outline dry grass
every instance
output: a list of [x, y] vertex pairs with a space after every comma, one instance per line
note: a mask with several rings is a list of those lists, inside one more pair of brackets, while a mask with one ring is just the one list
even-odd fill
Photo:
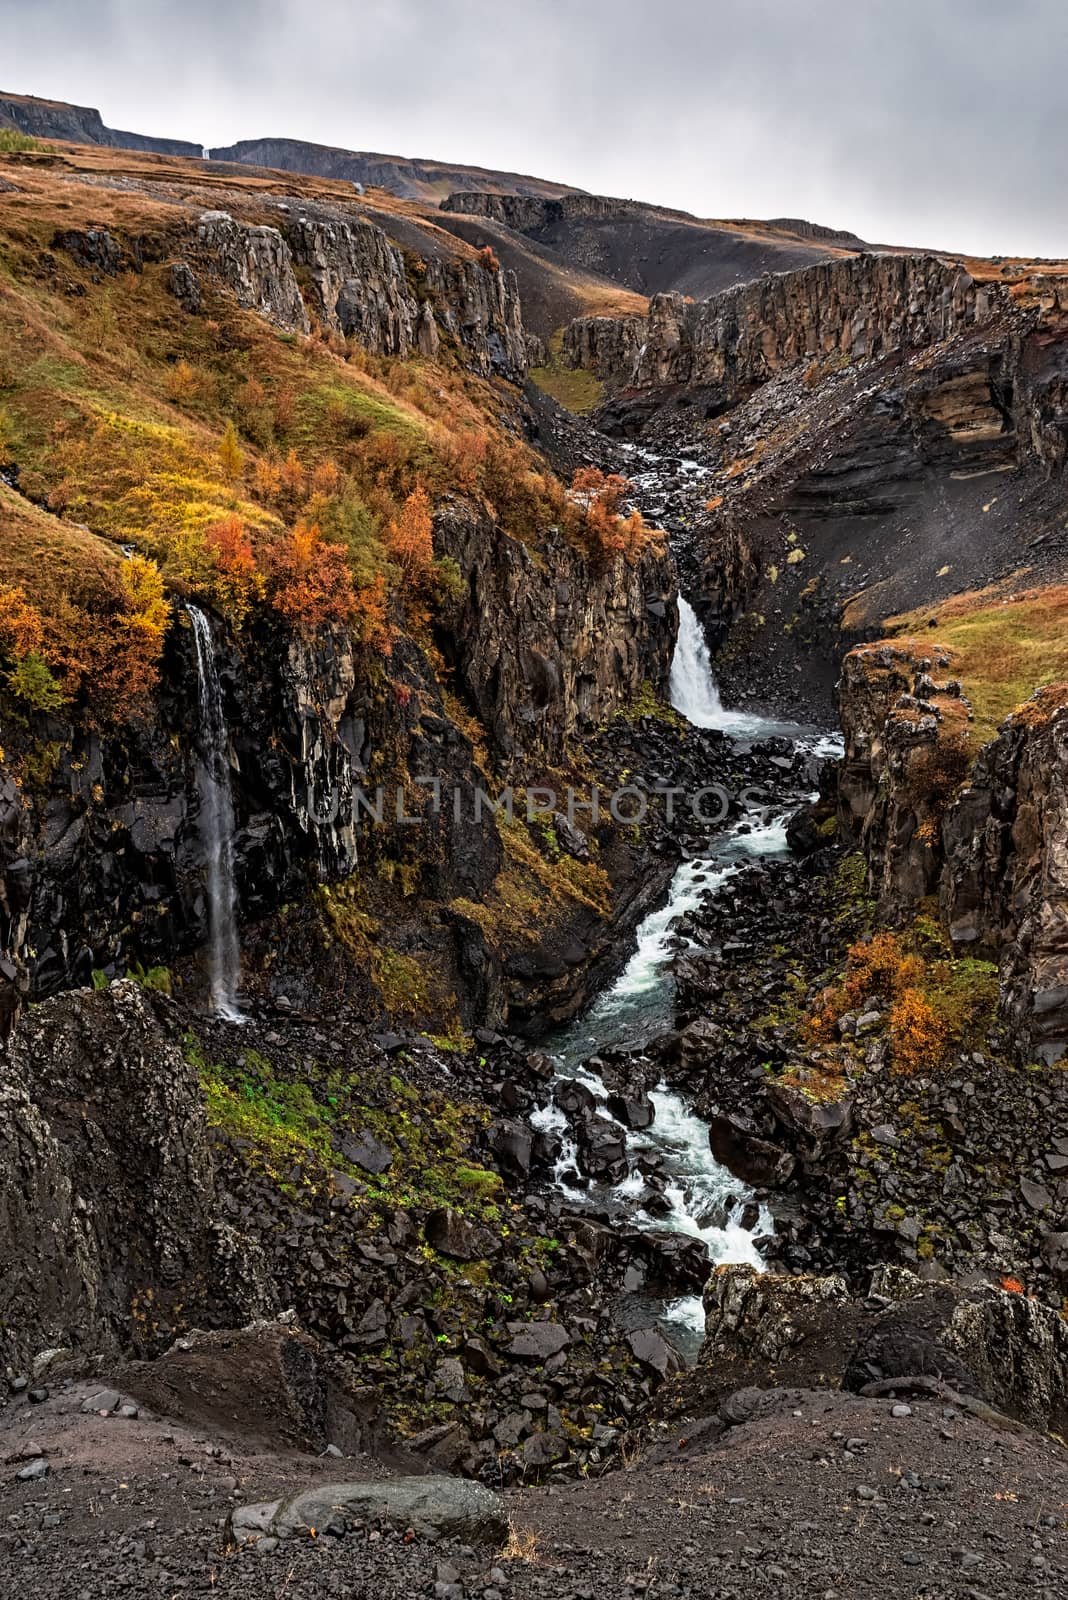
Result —
[[[911, 641], [918, 652], [928, 656], [936, 646], [943, 646], [950, 656], [952, 673], [960, 678], [975, 713], [974, 732], [981, 741], [992, 737], [1000, 723], [1038, 690], [1068, 678], [1068, 584], [1019, 591], [987, 590], [957, 596], [936, 608], [937, 627]], [[897, 644], [907, 642], [900, 637], [927, 622], [931, 612], [916, 612], [889, 619], [888, 629]]]
[[514, 1561], [529, 1565], [537, 1565], [539, 1561], [538, 1536], [535, 1530], [520, 1528], [512, 1517], [509, 1523], [509, 1533], [508, 1538], [500, 1553], [499, 1560]]

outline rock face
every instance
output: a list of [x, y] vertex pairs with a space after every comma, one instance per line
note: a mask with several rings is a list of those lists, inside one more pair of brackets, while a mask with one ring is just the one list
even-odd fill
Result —
[[1049, 1063], [1062, 1059], [1068, 1048], [1068, 706], [1053, 706], [1010, 718], [996, 740], [980, 754], [968, 785], [948, 812], [941, 837], [945, 861], [941, 878], [942, 906], [955, 945], [961, 951], [1000, 961], [1001, 1005], [1027, 1057]]
[[[715, 294], [738, 282], [753, 282], [770, 271], [790, 271], [829, 258], [831, 249], [861, 248], [857, 239], [822, 237], [816, 229], [803, 234], [789, 224], [757, 224], [743, 229], [698, 219], [687, 213], [632, 200], [577, 193], [555, 195], [487, 192], [488, 186], [466, 185], [442, 203], [443, 226], [474, 240], [478, 226], [507, 253], [512, 249], [525, 300], [535, 301], [538, 272], [531, 262], [551, 263], [563, 277], [595, 274], [645, 296], [669, 292], [697, 298]], [[566, 318], [582, 307], [577, 299], [559, 305]], [[551, 332], [560, 320], [539, 331]]]
[[[862, 256], [772, 275], [691, 304], [675, 293], [654, 296], [632, 365], [609, 370], [599, 355], [598, 375], [618, 386], [706, 385], [733, 394], [763, 382], [775, 372], [804, 360], [832, 357], [852, 361], [879, 356], [891, 350], [928, 345], [987, 317], [997, 292], [976, 284], [964, 269], [930, 256]], [[614, 346], [623, 355], [634, 346], [634, 332], [629, 328], [611, 337], [606, 329], [576, 331], [565, 346], [573, 356], [597, 355]]]
[[[234, 848], [238, 903], [245, 923], [270, 914], [319, 883], [334, 883], [382, 861], [409, 859], [412, 829], [398, 820], [390, 774], [439, 783], [445, 801], [419, 830], [419, 887], [440, 902], [483, 895], [502, 864], [499, 832], [488, 810], [472, 825], [474, 790], [484, 785], [468, 737], [449, 719], [428, 660], [407, 638], [396, 641], [386, 684], [372, 682], [343, 630], [327, 631], [312, 642], [270, 627], [247, 630], [237, 644], [215, 623], [214, 638], [227, 727], [237, 829]], [[137, 962], [168, 965], [206, 939], [205, 859], [198, 800], [195, 655], [189, 630], [179, 613], [169, 634], [155, 715], [118, 733], [51, 723], [56, 759], [43, 770], [31, 800], [0, 767], [0, 1014], [8, 1027], [23, 997], [39, 998], [90, 982], [95, 968], [111, 976]], [[673, 642], [672, 572], [667, 557], [652, 550], [634, 564], [621, 560], [597, 572], [561, 541], [549, 566], [465, 504], [455, 501], [438, 516], [438, 547], [459, 565], [466, 597], [443, 619], [438, 641], [463, 690], [485, 720], [495, 757], [556, 757], [640, 692], [643, 682], [665, 683]], [[476, 953], [476, 931], [458, 925], [449, 937], [461, 951], [473, 1022], [500, 1016], [498, 981]]]
[[586, 736], [639, 691], [645, 679], [660, 689], [667, 681], [674, 641], [673, 577], [669, 557], [652, 549], [635, 562], [619, 558], [599, 570], [559, 539], [545, 560], [536, 560], [525, 546], [492, 530], [464, 504], [442, 510], [434, 525], [437, 548], [457, 562], [467, 586], [456, 616], [449, 616], [445, 654], [505, 758], [525, 754], [559, 758], [568, 742]]
[[452, 339], [473, 371], [520, 382], [526, 371], [528, 352], [515, 276], [468, 257], [435, 257], [410, 268], [402, 252], [378, 226], [362, 218], [307, 206], [307, 212], [277, 228], [235, 220], [228, 212], [205, 212], [197, 226], [197, 250], [202, 263], [231, 289], [242, 306], [255, 309], [282, 328], [307, 333], [312, 326], [297, 277], [298, 266], [307, 280], [310, 306], [324, 326], [377, 354], [404, 358], [416, 352], [432, 357], [437, 353], [443, 334]]
[[846, 750], [840, 782], [840, 823], [866, 853], [871, 882], [886, 915], [906, 910], [936, 892], [956, 951], [1000, 963], [1001, 1007], [1023, 1056], [1049, 1064], [1068, 1053], [1068, 810], [1064, 776], [1068, 759], [1068, 708], [1047, 694], [1010, 720], [972, 764], [960, 736], [967, 726], [967, 703], [957, 682], [946, 677], [947, 659], [932, 642], [932, 655], [921, 657], [914, 645], [889, 642], [853, 649], [843, 663], [841, 703]]
[[186, 141], [158, 138], [114, 129], [104, 125], [99, 111], [92, 108], [27, 96], [0, 94], [0, 126], [13, 126], [29, 136], [196, 158], [203, 156], [202, 147]]
[[307, 333], [310, 325], [293, 268], [292, 256], [280, 232], [273, 227], [252, 225], [236, 221], [227, 212], [205, 212], [196, 230], [200, 249], [211, 262], [215, 272], [234, 293], [240, 305], [255, 310], [281, 327]]
[[314, 309], [326, 326], [355, 339], [361, 346], [378, 354], [405, 357], [415, 348], [419, 309], [408, 287], [403, 256], [376, 226], [362, 219], [334, 223], [302, 217], [287, 226], [286, 236], [295, 260], [308, 272]]
[[493, 269], [473, 260], [431, 260], [427, 265], [427, 284], [436, 298], [437, 310], [443, 326], [469, 354], [474, 369], [488, 376], [491, 372], [521, 382], [527, 366], [527, 342], [522, 323], [518, 290], [514, 273]]
[[[878, 1268], [872, 1276], [869, 1299], [854, 1299], [841, 1277], [780, 1277], [756, 1274], [750, 1266], [717, 1267], [705, 1290], [706, 1338], [700, 1357], [705, 1395], [725, 1396], [742, 1385], [837, 1386], [859, 1391], [870, 1384], [912, 1379], [940, 1381], [960, 1395], [977, 1396], [1001, 1413], [1041, 1430], [1061, 1431], [1068, 1413], [1064, 1397], [1068, 1380], [1068, 1332], [1058, 1313], [1025, 1296], [984, 1285], [969, 1288], [946, 1279], [927, 1284], [903, 1268]], [[910, 1392], [907, 1381], [900, 1381], [901, 1392]]]
[[564, 330], [563, 357], [567, 365], [591, 371], [605, 382], [618, 381], [621, 374], [633, 372], [636, 368], [646, 327], [644, 319], [637, 317], [588, 316], [574, 319]]
[[0, 1054], [0, 1215], [3, 1219], [4, 1272], [0, 1281], [0, 1365], [21, 1365], [43, 1349], [152, 1351], [196, 1317], [240, 1323], [276, 1309], [255, 1247], [217, 1223], [214, 1172], [197, 1076], [176, 1046], [165, 1039], [146, 996], [134, 983], [122, 982], [101, 993], [82, 992], [47, 1003], [24, 1018]]
[[[168, 640], [155, 718], [114, 734], [53, 724], [57, 758], [30, 803], [5, 773], [0, 781], [0, 997], [10, 1019], [23, 992], [38, 998], [89, 982], [94, 969], [119, 972], [132, 961], [168, 964], [206, 940], [205, 861], [196, 777], [198, 731], [189, 709], [197, 704], [195, 656], [189, 631], [179, 616]], [[385, 691], [358, 674], [351, 638], [341, 631], [324, 633], [313, 643], [271, 628], [242, 638], [240, 649], [215, 625], [216, 652], [227, 724], [237, 826], [234, 848], [239, 907], [244, 918], [261, 917], [316, 884], [350, 876], [362, 849], [371, 861], [405, 840], [405, 830], [387, 825], [358, 837], [359, 801], [372, 760], [381, 772], [402, 768], [470, 793], [477, 783], [470, 743], [446, 718], [429, 664], [415, 645], [399, 640]], [[474, 830], [445, 807], [420, 833], [423, 881], [437, 895], [478, 894], [492, 881], [501, 857], [493, 820]]]

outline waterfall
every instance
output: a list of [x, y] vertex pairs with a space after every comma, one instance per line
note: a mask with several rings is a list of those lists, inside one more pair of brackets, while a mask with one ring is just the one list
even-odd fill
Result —
[[207, 616], [191, 603], [186, 607], [196, 647], [201, 758], [197, 762], [201, 831], [207, 866], [209, 980], [212, 1006], [219, 1015], [235, 1021], [243, 1020], [237, 1001], [240, 965], [233, 845], [235, 826], [228, 750], [229, 738], [224, 712], [213, 636]]
[[[817, 731], [809, 727], [724, 708], [711, 668], [710, 654], [702, 626], [690, 603], [680, 594], [678, 599], [679, 631], [669, 679], [670, 704], [697, 728], [720, 730], [739, 738], [753, 740], [779, 735], [793, 739], [804, 738]], [[831, 750], [819, 750], [819, 754], [829, 754]]]
[[725, 724], [725, 714], [711, 670], [709, 649], [700, 622], [689, 602], [680, 595], [678, 600], [679, 632], [670, 674], [669, 695], [672, 706], [695, 726], [705, 728], [722, 728]]

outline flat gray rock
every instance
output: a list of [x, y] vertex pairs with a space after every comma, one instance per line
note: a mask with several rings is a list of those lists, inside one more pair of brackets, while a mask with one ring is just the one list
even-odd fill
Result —
[[287, 1538], [308, 1532], [344, 1534], [351, 1524], [375, 1523], [401, 1530], [413, 1529], [418, 1533], [431, 1532], [476, 1543], [500, 1543], [508, 1537], [508, 1516], [502, 1499], [477, 1482], [440, 1475], [429, 1475], [333, 1484], [314, 1488], [282, 1502], [269, 1502], [235, 1509], [228, 1522], [231, 1541], [238, 1544], [261, 1538]]

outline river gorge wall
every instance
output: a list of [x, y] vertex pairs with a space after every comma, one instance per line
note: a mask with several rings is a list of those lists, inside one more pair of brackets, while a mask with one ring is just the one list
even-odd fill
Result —
[[1068, 710], [1062, 686], [1040, 692], [1004, 722], [995, 738], [976, 749], [968, 734], [971, 715], [964, 686], [952, 677], [949, 655], [938, 647], [891, 640], [854, 649], [843, 662], [841, 703], [845, 748], [839, 795], [839, 817], [843, 830], [863, 850], [882, 918], [891, 922], [915, 915], [934, 896], [957, 953], [999, 963], [1000, 1009], [1023, 1059], [1051, 1063], [1068, 1053], [1068, 747]]
[[703, 300], [689, 301], [674, 293], [654, 296], [647, 318], [580, 318], [565, 329], [564, 354], [570, 365], [589, 368], [613, 388], [703, 385], [736, 394], [767, 380], [775, 372], [804, 360], [834, 357], [849, 361], [874, 358], [896, 349], [929, 345], [987, 318], [1001, 294], [999, 287], [976, 283], [962, 266], [933, 256], [866, 254], [763, 277]]

